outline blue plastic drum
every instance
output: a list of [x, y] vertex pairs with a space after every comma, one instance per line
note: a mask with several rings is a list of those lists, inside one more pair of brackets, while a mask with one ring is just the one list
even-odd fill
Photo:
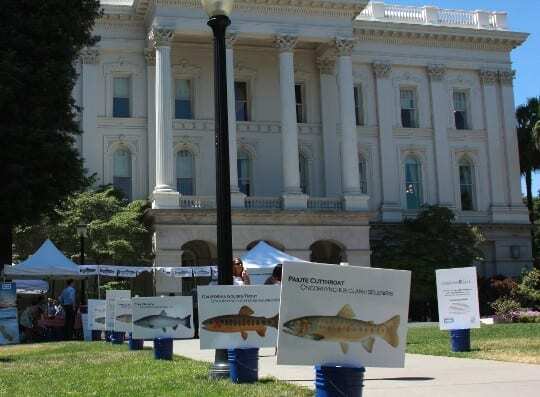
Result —
[[154, 355], [155, 359], [168, 360], [172, 360], [173, 350], [173, 338], [163, 338], [159, 337], [154, 339]]
[[132, 338], [132, 334], [130, 331], [128, 341], [129, 350], [142, 350], [143, 348], [144, 340], [142, 339], [134, 339]]
[[365, 369], [364, 367], [350, 367], [323, 365], [315, 366], [316, 374], [315, 384], [316, 386], [316, 397], [362, 397], [363, 384]]
[[230, 378], [233, 383], [252, 383], [258, 381], [258, 356], [259, 348], [249, 348], [247, 349], [228, 349], [228, 358], [230, 369]]
[[113, 331], [111, 336], [111, 340], [112, 344], [123, 344], [125, 339], [125, 332], [121, 332]]
[[470, 329], [462, 329], [458, 330], [451, 330], [450, 332], [451, 348], [452, 352], [466, 352], [470, 351]]

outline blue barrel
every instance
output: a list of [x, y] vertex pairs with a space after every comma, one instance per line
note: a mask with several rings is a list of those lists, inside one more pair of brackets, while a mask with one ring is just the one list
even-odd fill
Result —
[[109, 342], [113, 341], [111, 340], [112, 336], [112, 331], [105, 331], [105, 341]]
[[130, 331], [128, 341], [129, 350], [142, 350], [144, 341], [143, 339], [134, 339], [132, 338], [132, 334]]
[[316, 375], [315, 383], [316, 387], [316, 397], [362, 397], [363, 383], [365, 368], [363, 367], [350, 367], [326, 365], [319, 365], [315, 367]]
[[123, 344], [125, 339], [125, 332], [123, 332], [113, 331], [112, 334], [111, 338], [111, 342], [114, 344]]
[[91, 333], [91, 340], [94, 341], [100, 341], [101, 339], [102, 331], [100, 330], [92, 330]]
[[230, 368], [230, 378], [233, 383], [252, 383], [258, 381], [258, 356], [259, 348], [247, 348], [245, 349], [228, 349], [228, 360]]
[[154, 339], [154, 355], [155, 359], [168, 360], [172, 360], [173, 350], [173, 339], [166, 337], [159, 337]]
[[457, 330], [450, 330], [451, 350], [453, 352], [466, 352], [470, 351], [470, 329], [461, 329]]

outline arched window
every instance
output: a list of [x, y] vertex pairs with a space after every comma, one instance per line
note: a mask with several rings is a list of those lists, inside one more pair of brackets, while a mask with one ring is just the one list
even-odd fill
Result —
[[310, 180], [309, 171], [309, 160], [304, 154], [300, 152], [299, 155], [299, 163], [300, 183], [300, 187], [303, 194], [310, 194], [310, 189], [309, 178]]
[[459, 163], [460, 194], [461, 208], [464, 211], [472, 211], [475, 209], [474, 190], [474, 166], [472, 162], [467, 158], [462, 158]]
[[252, 194], [251, 179], [251, 160], [248, 154], [243, 150], [239, 150], [237, 157], [237, 162], [238, 182], [239, 190], [247, 196], [249, 196]]
[[132, 159], [130, 151], [127, 149], [122, 148], [115, 151], [113, 157], [113, 184], [115, 188], [123, 192], [125, 197], [128, 201], [132, 201]]
[[422, 173], [420, 161], [416, 157], [408, 156], [405, 161], [405, 188], [407, 209], [419, 209], [423, 203]]
[[359, 155], [359, 165], [358, 163], [359, 168], [360, 188], [360, 190], [362, 194], [367, 194], [368, 192], [367, 177], [367, 162], [365, 158], [361, 155]]
[[194, 171], [194, 161], [193, 156], [191, 152], [187, 150], [181, 150], [177, 153], [176, 160], [176, 178], [177, 190], [180, 194], [189, 196], [193, 196], [195, 194]]

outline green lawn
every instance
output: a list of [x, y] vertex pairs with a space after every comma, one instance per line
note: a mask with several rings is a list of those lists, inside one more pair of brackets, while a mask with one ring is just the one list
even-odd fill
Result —
[[431, 355], [473, 358], [503, 361], [507, 361], [536, 364], [540, 364], [540, 324], [500, 324], [496, 325], [484, 326], [479, 329], [471, 330], [471, 352], [461, 353], [451, 353], [450, 348], [449, 333], [441, 331], [436, 327], [428, 327], [410, 328], [408, 332], [407, 347], [407, 352], [411, 353]]
[[117, 397], [132, 396], [217, 396], [221, 397], [258, 396], [292, 396], [296, 397], [313, 396], [313, 391], [267, 378], [253, 385], [236, 385], [227, 380], [215, 381], [208, 380], [209, 364], [175, 356], [173, 361], [154, 360], [152, 350], [136, 351], [129, 351], [127, 345], [111, 345], [104, 342], [70, 342], [11, 346], [0, 347], [0, 396], [16, 397], [21, 396], [113, 396]]

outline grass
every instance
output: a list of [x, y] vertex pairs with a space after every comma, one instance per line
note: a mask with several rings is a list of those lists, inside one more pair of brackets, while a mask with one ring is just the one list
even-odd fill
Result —
[[471, 352], [455, 353], [450, 352], [449, 332], [441, 331], [436, 327], [428, 327], [410, 328], [408, 332], [407, 345], [407, 353], [481, 359], [536, 364], [540, 364], [540, 324], [497, 324], [471, 330]]
[[207, 396], [211, 397], [270, 396], [274, 397], [289, 396], [293, 397], [313, 396], [313, 392], [308, 389], [288, 384], [269, 378], [262, 379], [254, 384], [234, 384], [227, 380], [214, 381], [208, 380], [209, 364], [175, 356], [173, 361], [154, 360], [152, 350], [129, 351], [126, 345], [112, 345], [102, 342], [64, 342], [54, 343], [10, 346], [0, 347], [0, 396], [101, 396]]

